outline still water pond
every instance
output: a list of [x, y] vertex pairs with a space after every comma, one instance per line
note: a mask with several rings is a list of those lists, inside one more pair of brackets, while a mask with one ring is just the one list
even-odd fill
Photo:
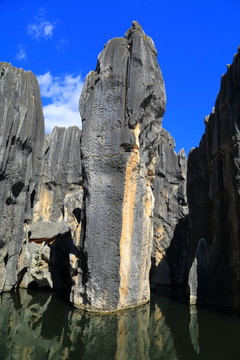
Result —
[[7, 360], [137, 360], [158, 360], [165, 359], [170, 360], [181, 359], [188, 360], [201, 359], [234, 360], [240, 359], [240, 318], [237, 314], [222, 313], [204, 308], [198, 309], [194, 306], [190, 307], [181, 303], [159, 295], [153, 295], [151, 303], [137, 309], [113, 315], [105, 315], [87, 314], [74, 310], [54, 294], [46, 292], [33, 292], [21, 291], [14, 294], [1, 294], [0, 299], [0, 360]]

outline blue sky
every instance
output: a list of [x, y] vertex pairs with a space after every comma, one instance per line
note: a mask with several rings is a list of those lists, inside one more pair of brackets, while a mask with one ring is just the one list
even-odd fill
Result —
[[240, 0], [170, 0], [166, 1], [156, 0], [141, 1], [133, 0], [112, 1], [78, 0], [59, 1], [0, 0], [0, 31], [1, 35], [0, 60], [9, 62], [13, 65], [35, 73], [40, 81], [47, 132], [56, 124], [63, 126], [74, 124], [81, 126], [78, 111], [78, 100], [84, 78], [89, 71], [95, 69], [97, 56], [109, 39], [118, 36], [123, 36], [134, 20], [138, 20], [146, 33], [153, 38], [158, 51], [158, 59], [164, 77], [167, 95], [167, 110], [162, 124], [175, 138], [177, 150], [184, 147], [187, 153], [191, 147], [197, 146], [204, 130], [204, 117], [210, 113], [216, 98], [222, 74], [226, 72], [226, 64], [231, 63], [240, 41]]

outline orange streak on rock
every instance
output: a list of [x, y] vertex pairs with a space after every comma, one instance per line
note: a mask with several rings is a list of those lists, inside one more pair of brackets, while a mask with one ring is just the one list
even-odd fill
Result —
[[142, 242], [141, 271], [140, 278], [139, 297], [139, 301], [149, 301], [150, 297], [149, 276], [150, 267], [151, 263], [150, 259], [151, 259], [152, 244], [153, 238], [153, 223], [152, 219], [154, 206], [154, 198], [151, 187], [151, 182], [148, 178], [146, 181], [146, 186], [145, 195], [143, 199], [143, 235]]
[[55, 238], [39, 238], [35, 239], [29, 239], [29, 242], [34, 242], [38, 244], [42, 244], [44, 242], [49, 243], [47, 244], [51, 244], [57, 239]]
[[[139, 154], [139, 150], [135, 148], [131, 153], [126, 167], [125, 180], [124, 193], [124, 197], [122, 211], [122, 230], [120, 242], [120, 267], [119, 272], [120, 278], [119, 297], [119, 301], [118, 308], [122, 308], [128, 305], [127, 302], [127, 297], [129, 289], [129, 283], [131, 263], [131, 246], [132, 234], [134, 222], [134, 213], [136, 192], [137, 186], [138, 174], [137, 167], [139, 163], [140, 158]], [[139, 146], [138, 140], [140, 129], [139, 123], [134, 130], [135, 135], [137, 147]]]
[[40, 192], [40, 195], [34, 210], [33, 222], [36, 222], [40, 220], [45, 221], [49, 221], [51, 216], [52, 206], [53, 198], [53, 194], [49, 191], [46, 189], [44, 189], [44, 190]]

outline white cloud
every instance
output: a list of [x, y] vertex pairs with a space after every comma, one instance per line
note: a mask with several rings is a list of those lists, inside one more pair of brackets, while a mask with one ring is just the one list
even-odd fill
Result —
[[28, 34], [33, 38], [38, 40], [43, 39], [48, 39], [52, 37], [53, 35], [53, 31], [58, 21], [52, 21], [50, 22], [46, 17], [47, 12], [46, 9], [39, 9], [39, 14], [33, 18], [36, 20], [32, 23], [28, 25], [27, 30]]
[[45, 24], [43, 28], [44, 32], [44, 33], [47, 38], [52, 36], [53, 35], [53, 31], [54, 27], [53, 24], [48, 23], [46, 24]]
[[50, 23], [49, 21], [41, 21], [41, 22], [33, 24], [29, 24], [28, 27], [28, 34], [32, 36], [33, 38], [38, 40], [42, 38], [48, 39], [52, 37], [53, 33], [54, 25], [54, 23]]
[[80, 74], [76, 76], [69, 74], [63, 76], [57, 77], [52, 76], [50, 72], [44, 74], [37, 77], [39, 82], [43, 103], [46, 98], [49, 104], [43, 106], [43, 110], [45, 119], [45, 125], [47, 133], [51, 132], [54, 126], [65, 126], [65, 127], [74, 125], [81, 126], [81, 121], [78, 106], [81, 90], [82, 90], [83, 82], [81, 79]]
[[22, 60], [26, 58], [26, 51], [23, 44], [19, 44], [18, 46], [19, 50], [16, 55], [16, 57], [18, 60]]

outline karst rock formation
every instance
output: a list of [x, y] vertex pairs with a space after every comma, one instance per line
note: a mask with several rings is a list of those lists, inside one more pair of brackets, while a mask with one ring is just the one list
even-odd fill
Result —
[[139, 24], [135, 20], [124, 37], [114, 38], [107, 43], [98, 58], [96, 69], [90, 72], [86, 78], [80, 100], [82, 127], [55, 128], [50, 135], [45, 135], [43, 114], [38, 83], [34, 75], [4, 62], [0, 62], [0, 205], [1, 209], [0, 250], [0, 292], [21, 288], [45, 288], [63, 292], [75, 307], [91, 311], [108, 312], [130, 308], [148, 302], [150, 298], [150, 286], [167, 285], [182, 287], [189, 296], [191, 303], [222, 305], [240, 308], [240, 278], [238, 212], [239, 206], [239, 182], [240, 54], [236, 55], [232, 64], [222, 79], [221, 86], [213, 112], [205, 120], [206, 130], [198, 147], [193, 149], [187, 159], [183, 149], [176, 155], [174, 138], [161, 126], [166, 104], [165, 86], [157, 60], [157, 53], [152, 39], [146, 35]]
[[134, 22], [124, 37], [110, 40], [99, 55], [96, 69], [87, 76], [80, 100], [80, 108], [82, 119], [82, 132], [78, 127], [55, 128], [50, 135], [44, 135], [44, 124], [38, 82], [32, 73], [17, 69], [6, 63], [0, 63], [1, 169], [0, 205], [2, 209], [1, 244], [0, 252], [1, 292], [19, 288], [50, 288], [67, 293], [75, 307], [96, 311], [112, 311], [133, 307], [147, 302], [150, 298], [149, 275], [153, 284], [171, 284], [174, 273], [184, 272], [186, 264], [177, 263], [174, 269], [170, 266], [171, 252], [166, 254], [179, 221], [187, 215], [186, 194], [186, 158], [184, 152], [174, 153], [174, 139], [162, 128], [162, 118], [165, 110], [166, 98], [163, 78], [156, 58], [157, 53], [152, 39], [145, 34], [138, 22]]

